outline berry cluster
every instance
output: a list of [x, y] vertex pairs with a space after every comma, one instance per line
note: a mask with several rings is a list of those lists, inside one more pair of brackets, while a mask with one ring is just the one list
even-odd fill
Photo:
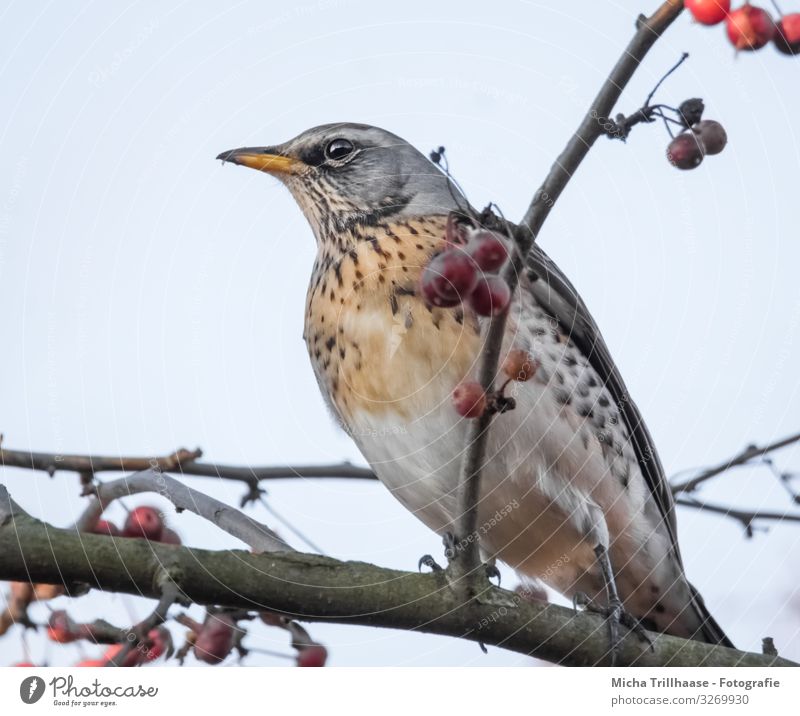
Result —
[[506, 378], [506, 382], [494, 396], [488, 396], [479, 382], [473, 381], [465, 381], [457, 385], [452, 395], [453, 405], [457, 413], [463, 417], [472, 419], [481, 417], [487, 409], [501, 402], [506, 402], [510, 400], [502, 396], [505, 387], [510, 381], [526, 382], [536, 374], [538, 363], [529, 352], [518, 348], [510, 349], [503, 362], [502, 371]]
[[727, 37], [736, 50], [749, 51], [758, 50], [772, 42], [778, 51], [784, 54], [793, 55], [800, 53], [800, 12], [783, 15], [776, 24], [769, 12], [748, 2], [731, 12], [731, 0], [685, 0], [685, 6], [697, 21], [704, 25], [715, 25], [725, 21]]
[[692, 169], [698, 166], [706, 155], [712, 155], [720, 153], [727, 143], [727, 135], [722, 125], [714, 120], [702, 120], [693, 124], [690, 128], [674, 137], [667, 148], [667, 158], [675, 166], [680, 169]]
[[[171, 655], [173, 646], [171, 635], [165, 627], [159, 626], [150, 630], [145, 638], [121, 657], [119, 666], [132, 667], [155, 661], [163, 655]], [[80, 623], [74, 622], [64, 610], [56, 610], [51, 613], [47, 627], [48, 638], [57, 643], [71, 643], [82, 639], [94, 642], [101, 640], [94, 624]], [[84, 659], [75, 666], [88, 667], [106, 666], [119, 655], [124, 647], [122, 642], [109, 645], [102, 657], [97, 659]]]
[[459, 223], [455, 215], [451, 214], [448, 220], [445, 239], [446, 248], [433, 257], [422, 272], [420, 289], [423, 297], [430, 305], [438, 307], [454, 307], [466, 302], [479, 316], [496, 316], [508, 306], [511, 296], [507, 282], [496, 273], [507, 263], [509, 252], [505, 237], [496, 232], [476, 228]]
[[92, 533], [117, 537], [136, 538], [143, 538], [151, 541], [178, 545], [182, 544], [178, 534], [167, 526], [163, 516], [157, 508], [148, 506], [141, 506], [134, 509], [129, 513], [121, 530], [112, 522], [103, 519], [99, 520], [91, 530]]

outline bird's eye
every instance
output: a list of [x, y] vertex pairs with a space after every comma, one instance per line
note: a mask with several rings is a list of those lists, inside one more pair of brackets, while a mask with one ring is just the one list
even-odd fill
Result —
[[327, 158], [335, 160], [342, 159], [354, 151], [355, 148], [352, 142], [346, 139], [340, 138], [331, 141], [325, 148], [325, 154]]

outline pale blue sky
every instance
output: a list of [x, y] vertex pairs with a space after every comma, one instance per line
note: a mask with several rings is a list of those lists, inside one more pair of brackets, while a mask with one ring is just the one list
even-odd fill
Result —
[[[326, 414], [301, 341], [303, 300], [314, 252], [312, 235], [287, 192], [272, 178], [214, 162], [219, 151], [238, 146], [276, 143], [323, 121], [360, 121], [384, 126], [425, 150], [444, 143], [454, 172], [476, 206], [495, 200], [509, 217], [518, 217], [632, 33], [634, 16], [657, 2], [458, 2], [322, 1], [303, 3], [132, 2], [3, 3], [0, 17], [0, 298], [4, 324], [0, 368], [0, 427], [9, 448], [141, 455], [200, 445], [209, 460], [243, 464], [360, 460], [357, 450]], [[771, 49], [735, 58], [721, 27], [701, 28], [684, 15], [657, 45], [625, 94], [619, 108], [631, 112], [685, 49], [692, 56], [656, 97], [669, 104], [698, 95], [729, 131], [729, 147], [693, 172], [678, 172], [665, 161], [666, 131], [659, 125], [637, 128], [627, 145], [601, 139], [552, 214], [540, 242], [572, 278], [595, 315], [652, 432], [668, 472], [719, 461], [752, 440], [766, 441], [800, 428], [796, 370], [800, 356], [800, 237], [797, 220], [798, 135], [800, 63]], [[678, 516], [688, 574], [737, 645], [758, 650], [761, 636], [773, 635], [785, 655], [800, 659], [800, 528], [781, 525], [746, 542], [735, 522], [682, 510]], [[309, 482], [270, 485], [272, 502], [332, 555], [413, 569], [420, 554], [440, 551], [439, 541], [376, 484]], [[311, 632], [331, 647], [333, 664], [522, 664], [524, 657], [453, 640], [361, 628], [312, 626]], [[22, 506], [58, 525], [68, 524], [80, 506], [76, 479], [4, 470], [1, 476]], [[706, 496], [732, 504], [783, 509], [788, 502], [773, 479], [760, 470], [744, 470], [719, 479]], [[192, 545], [236, 548], [236, 541], [183, 514], [172, 522]], [[125, 600], [89, 598], [76, 605], [75, 614], [126, 621]], [[198, 481], [195, 486], [236, 503], [242, 490], [225, 483]], [[249, 642], [269, 649], [285, 647], [283, 635], [258, 628]], [[0, 640], [0, 663], [19, 658], [17, 633]], [[76, 659], [73, 648], [49, 650], [54, 664]], [[800, 468], [800, 452], [779, 454], [780, 466]], [[42, 659], [44, 642], [32, 638], [33, 658]]]

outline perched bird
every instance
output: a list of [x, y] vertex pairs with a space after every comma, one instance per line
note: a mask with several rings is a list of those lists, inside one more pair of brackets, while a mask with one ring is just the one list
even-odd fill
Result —
[[[455, 412], [450, 397], [456, 385], [475, 376], [480, 360], [482, 319], [465, 304], [454, 309], [429, 306], [418, 290], [421, 271], [443, 246], [447, 216], [467, 205], [446, 174], [402, 138], [373, 126], [344, 123], [316, 127], [281, 145], [225, 151], [217, 158], [269, 173], [284, 182], [310, 223], [318, 248], [307, 296], [304, 337], [318, 383], [331, 409], [386, 487], [416, 516], [441, 536], [453, 531], [457, 517], [456, 492], [468, 421]], [[494, 418], [481, 483], [479, 515], [481, 554], [504, 561], [520, 574], [540, 580], [569, 597], [585, 595], [592, 603], [615, 607], [649, 629], [711, 643], [733, 646], [686, 578], [677, 541], [674, 502], [654, 444], [595, 323], [572, 284], [539, 246], [535, 244], [509, 312], [503, 351], [520, 347], [534, 355], [538, 368], [532, 380], [515, 385], [516, 408]]]

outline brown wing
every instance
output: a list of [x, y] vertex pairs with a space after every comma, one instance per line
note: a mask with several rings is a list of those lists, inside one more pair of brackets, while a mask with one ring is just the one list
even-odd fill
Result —
[[[626, 424], [641, 471], [667, 528], [675, 558], [683, 568], [678, 542], [674, 500], [665, 473], [649, 431], [636, 405], [631, 398], [597, 325], [571, 282], [539, 246], [535, 243], [528, 257], [528, 269], [531, 280], [530, 289], [541, 306], [555, 318], [566, 333], [584, 354], [614, 399]], [[711, 616], [697, 591], [692, 588], [694, 599], [693, 603], [703, 623], [703, 635], [706, 641], [732, 647], [733, 645]]]

